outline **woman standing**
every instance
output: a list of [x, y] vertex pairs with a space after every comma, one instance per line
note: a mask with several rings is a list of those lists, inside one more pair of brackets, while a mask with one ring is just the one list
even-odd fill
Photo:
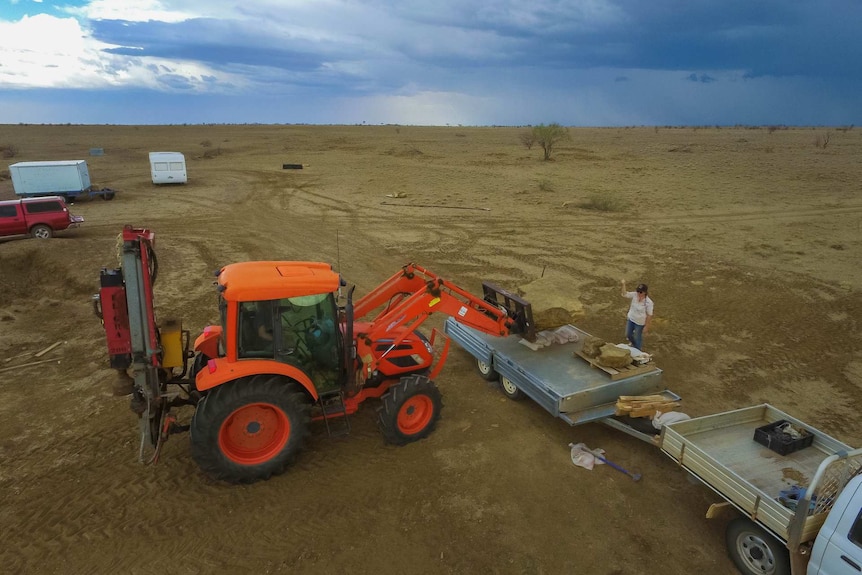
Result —
[[627, 315], [626, 336], [632, 346], [642, 351], [643, 334], [647, 331], [653, 315], [654, 304], [648, 295], [648, 286], [642, 283], [637, 286], [636, 291], [630, 293], [626, 289], [626, 283], [624, 279], [621, 282], [622, 296], [631, 300], [630, 308]]

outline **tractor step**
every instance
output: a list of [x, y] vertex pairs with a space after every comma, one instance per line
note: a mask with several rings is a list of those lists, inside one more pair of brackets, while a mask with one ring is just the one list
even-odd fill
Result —
[[[344, 394], [341, 390], [320, 395], [318, 400], [329, 437], [340, 437], [349, 435], [351, 430], [349, 420], [344, 401]], [[341, 422], [336, 428], [335, 423], [336, 419]], [[333, 425], [329, 424], [332, 419]]]

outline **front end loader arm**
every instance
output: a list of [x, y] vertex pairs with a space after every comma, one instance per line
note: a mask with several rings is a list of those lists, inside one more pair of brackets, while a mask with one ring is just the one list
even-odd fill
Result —
[[[378, 368], [376, 364], [382, 357], [375, 358], [373, 351], [374, 343], [384, 339], [393, 349], [411, 334], [433, 313], [443, 313], [472, 328], [496, 336], [503, 337], [515, 333], [524, 333], [526, 338], [532, 334], [532, 315], [530, 304], [516, 296], [487, 283], [483, 286], [486, 298], [482, 299], [453, 284], [449, 284], [430, 272], [414, 264], [408, 264], [399, 272], [357, 303], [357, 318], [366, 315], [384, 303], [389, 302], [387, 306], [370, 324], [367, 330], [357, 335], [358, 354], [368, 375]], [[495, 294], [504, 294], [503, 302], [496, 301]]]
[[385, 305], [384, 309], [372, 321], [376, 321], [385, 315], [389, 315], [392, 310], [404, 305], [404, 300], [426, 292], [436, 298], [441, 289], [465, 305], [482, 313], [494, 322], [489, 322], [484, 318], [478, 318], [473, 324], [469, 318], [454, 317], [467, 325], [491, 334], [499, 326], [504, 326], [507, 333], [498, 333], [494, 335], [509, 335], [509, 333], [522, 333], [528, 340], [533, 340], [535, 336], [532, 321], [532, 310], [530, 304], [521, 298], [489, 282], [483, 282], [483, 300], [455, 285], [445, 281], [432, 272], [414, 263], [409, 263], [380, 285], [354, 303], [354, 318], [361, 321], [373, 311]]
[[402, 267], [401, 270], [354, 303], [354, 318], [360, 320], [364, 318], [374, 310], [386, 304], [383, 314], [394, 305], [398, 305], [404, 298], [423, 290], [430, 280], [436, 279], [435, 275], [414, 264], [410, 263]]

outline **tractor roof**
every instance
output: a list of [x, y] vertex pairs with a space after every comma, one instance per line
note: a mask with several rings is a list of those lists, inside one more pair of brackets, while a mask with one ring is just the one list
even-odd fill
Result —
[[218, 283], [222, 287], [224, 299], [231, 301], [259, 301], [335, 292], [340, 285], [340, 275], [332, 270], [329, 264], [314, 262], [276, 261], [252, 261], [232, 264], [223, 267], [218, 275]]

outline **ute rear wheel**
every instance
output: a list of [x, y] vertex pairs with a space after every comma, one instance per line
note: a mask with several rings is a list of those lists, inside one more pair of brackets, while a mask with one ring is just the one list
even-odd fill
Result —
[[378, 409], [378, 424], [387, 443], [398, 445], [404, 445], [427, 437], [435, 429], [442, 407], [441, 395], [435, 384], [424, 375], [410, 375], [403, 378], [381, 397], [382, 404]]
[[30, 233], [33, 238], [44, 239], [50, 239], [53, 235], [53, 231], [51, 227], [42, 224], [38, 224], [31, 228]]
[[737, 517], [729, 523], [726, 532], [726, 545], [731, 558], [739, 570], [746, 575], [791, 575], [788, 550], [766, 531], [745, 517]]
[[297, 455], [309, 433], [311, 404], [308, 397], [294, 382], [273, 375], [258, 375], [226, 383], [212, 390], [199, 402], [191, 423], [191, 451], [193, 457], [203, 471], [214, 478], [232, 483], [251, 483], [282, 473]]

